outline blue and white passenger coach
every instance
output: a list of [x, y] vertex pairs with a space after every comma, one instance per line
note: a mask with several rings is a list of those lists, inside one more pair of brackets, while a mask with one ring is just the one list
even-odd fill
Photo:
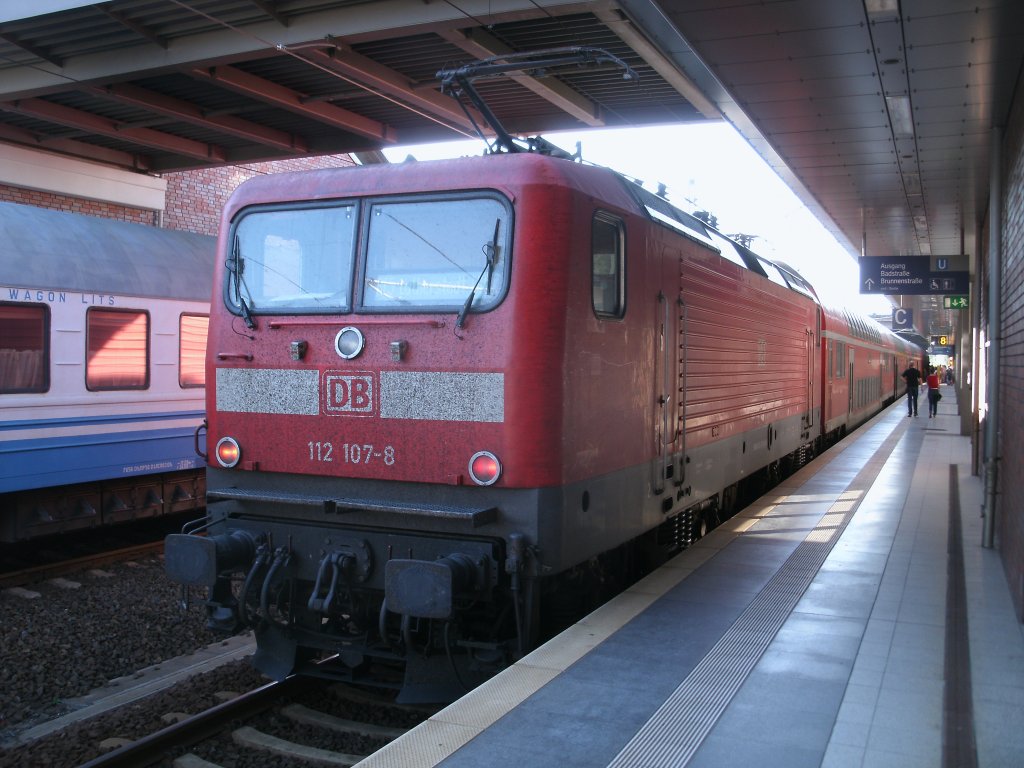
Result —
[[0, 540], [10, 542], [204, 506], [204, 465], [195, 452], [204, 415], [205, 353], [214, 248], [212, 237], [8, 203], [0, 203]]

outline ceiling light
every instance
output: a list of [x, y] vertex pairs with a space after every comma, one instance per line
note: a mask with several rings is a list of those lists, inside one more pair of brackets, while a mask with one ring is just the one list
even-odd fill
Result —
[[909, 97], [905, 96], [886, 96], [887, 107], [894, 136], [898, 138], [912, 137], [914, 133]]
[[886, 17], [898, 14], [898, 0], [864, 0], [864, 6], [868, 15], [873, 21], [880, 17]]

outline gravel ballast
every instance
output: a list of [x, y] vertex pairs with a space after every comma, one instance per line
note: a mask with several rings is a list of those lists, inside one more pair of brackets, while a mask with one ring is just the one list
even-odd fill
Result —
[[9, 743], [19, 730], [69, 711], [65, 700], [80, 697], [114, 679], [193, 651], [218, 639], [205, 629], [205, 615], [201, 596], [195, 593], [186, 612], [180, 610], [181, 587], [168, 581], [160, 558], [155, 557], [137, 562], [122, 563], [0, 593], [0, 645], [4, 661], [0, 670], [0, 743]]

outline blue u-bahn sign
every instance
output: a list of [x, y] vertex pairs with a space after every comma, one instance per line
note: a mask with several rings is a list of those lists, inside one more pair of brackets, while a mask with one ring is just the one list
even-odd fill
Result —
[[970, 274], [968, 270], [949, 270], [948, 266], [966, 262], [967, 256], [941, 257], [917, 256], [878, 256], [860, 258], [860, 293], [896, 295], [947, 294], [965, 294], [969, 292]]

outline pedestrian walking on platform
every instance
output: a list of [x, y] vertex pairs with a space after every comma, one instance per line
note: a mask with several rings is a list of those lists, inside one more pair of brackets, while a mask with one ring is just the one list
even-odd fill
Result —
[[918, 390], [921, 380], [921, 374], [916, 367], [913, 361], [909, 363], [909, 367], [900, 375], [905, 379], [907, 388], [908, 417], [914, 416], [918, 416]]
[[929, 418], [937, 417], [937, 409], [938, 403], [942, 396], [939, 388], [940, 384], [939, 376], [935, 367], [933, 365], [929, 370], [929, 374], [927, 378]]

